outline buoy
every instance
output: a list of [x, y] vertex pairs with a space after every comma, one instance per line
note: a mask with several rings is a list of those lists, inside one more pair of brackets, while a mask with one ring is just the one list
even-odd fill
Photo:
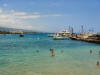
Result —
[[99, 61], [97, 61], [96, 65], [99, 66]]

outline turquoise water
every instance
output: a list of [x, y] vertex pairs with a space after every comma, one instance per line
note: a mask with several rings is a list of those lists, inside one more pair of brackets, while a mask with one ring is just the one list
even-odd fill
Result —
[[[99, 61], [100, 61], [100, 55], [98, 55], [98, 51], [100, 51], [100, 45], [87, 43], [85, 42], [70, 40], [54, 40], [50, 37], [47, 37], [47, 34], [25, 34], [25, 37], [19, 37], [19, 35], [9, 35], [3, 36], [5, 35], [0, 35], [0, 75], [100, 75], [100, 66], [96, 66], [96, 62]], [[51, 55], [50, 48], [53, 48], [55, 51], [55, 55], [53, 58]], [[91, 48], [93, 50], [93, 54], [90, 55], [89, 51], [90, 51]], [[39, 52], [36, 51], [38, 50]], [[62, 51], [64, 52], [61, 52]]]

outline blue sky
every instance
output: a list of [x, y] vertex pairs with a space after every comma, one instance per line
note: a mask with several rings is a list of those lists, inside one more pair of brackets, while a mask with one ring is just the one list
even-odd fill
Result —
[[99, 32], [100, 32], [100, 0], [0, 0], [0, 26], [3, 27], [18, 28], [30, 30], [36, 31], [49, 32], [57, 32], [63, 29], [68, 29], [68, 26], [70, 26], [74, 27], [74, 31], [77, 32], [79, 32], [81, 28], [81, 25], [85, 25], [84, 26], [85, 31], [88, 31], [90, 29], [94, 29], [94, 31]]

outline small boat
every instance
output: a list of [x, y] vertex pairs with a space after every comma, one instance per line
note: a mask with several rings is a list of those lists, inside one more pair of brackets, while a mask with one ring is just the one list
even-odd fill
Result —
[[65, 40], [69, 38], [66, 37], [54, 37], [54, 40]]
[[67, 36], [71, 33], [67, 30], [63, 30], [57, 34], [64, 36]]
[[48, 34], [48, 37], [53, 37], [55, 35], [53, 34]]
[[54, 35], [53, 39], [56, 40], [65, 40], [69, 38], [67, 37], [63, 37], [58, 34], [57, 34], [55, 35]]
[[22, 33], [21, 32], [20, 37], [24, 37], [24, 34]]

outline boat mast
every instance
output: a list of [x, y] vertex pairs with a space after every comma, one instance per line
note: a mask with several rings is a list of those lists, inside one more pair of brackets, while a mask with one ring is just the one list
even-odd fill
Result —
[[73, 35], [74, 32], [73, 27], [71, 27], [71, 32]]
[[69, 30], [68, 28], [69, 32], [71, 32], [71, 28], [69, 24]]
[[82, 24], [81, 29], [81, 34], [85, 33], [84, 32], [84, 28]]

